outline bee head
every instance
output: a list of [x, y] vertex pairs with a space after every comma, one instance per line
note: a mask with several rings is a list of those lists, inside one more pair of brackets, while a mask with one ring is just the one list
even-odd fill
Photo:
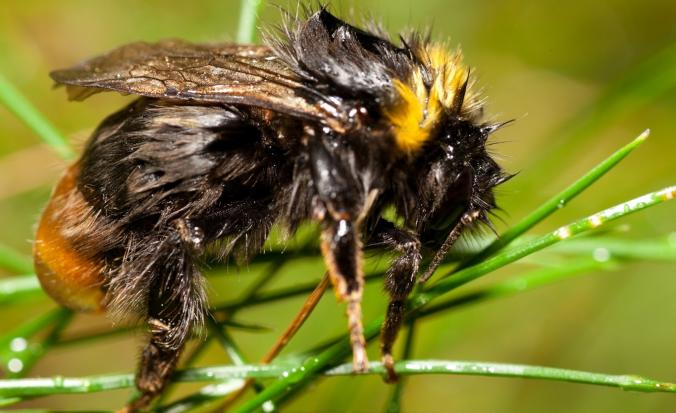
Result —
[[410, 224], [422, 232], [432, 230], [446, 233], [451, 225], [461, 212], [472, 211], [477, 213], [476, 218], [488, 224], [487, 212], [495, 207], [493, 188], [511, 177], [503, 171], [486, 150], [486, 142], [490, 134], [504, 124], [479, 124], [472, 120], [457, 118], [450, 118], [440, 125], [433, 138], [429, 140], [414, 162], [416, 174], [411, 181], [411, 190], [416, 194], [417, 204], [411, 206], [413, 213], [410, 217]]
[[460, 51], [450, 52], [443, 46], [425, 41], [415, 35], [408, 40], [404, 40], [414, 62], [407, 77], [393, 79], [394, 97], [391, 104], [382, 110], [390, 126], [394, 144], [413, 167], [414, 175], [410, 180], [417, 204], [408, 206], [410, 224], [422, 231], [433, 228], [446, 233], [449, 226], [461, 212], [471, 210], [477, 212], [479, 218], [487, 222], [486, 212], [495, 206], [492, 188], [508, 178], [486, 151], [486, 142], [489, 135], [504, 124], [481, 123], [482, 109], [478, 94], [474, 89], [470, 71], [463, 63]]

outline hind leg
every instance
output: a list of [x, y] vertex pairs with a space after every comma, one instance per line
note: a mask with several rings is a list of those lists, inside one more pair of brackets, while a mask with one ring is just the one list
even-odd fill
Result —
[[193, 327], [200, 325], [206, 312], [205, 295], [202, 283], [202, 277], [195, 264], [195, 253], [190, 234], [185, 233], [186, 226], [182, 220], [177, 220], [161, 239], [144, 240], [146, 246], [141, 246], [136, 256], [137, 261], [132, 267], [139, 269], [141, 264], [146, 264], [145, 270], [128, 279], [132, 282], [141, 279], [147, 279], [146, 320], [149, 331], [149, 339], [142, 351], [135, 381], [142, 396], [127, 407], [127, 412], [134, 412], [148, 407], [154, 398], [164, 390], [175, 370], [180, 355]]
[[134, 412], [149, 406], [153, 399], [159, 395], [165, 388], [175, 370], [183, 346], [183, 342], [178, 346], [168, 346], [164, 344], [166, 337], [172, 333], [171, 327], [167, 325], [155, 318], [148, 318], [148, 324], [150, 331], [150, 337], [149, 341], [142, 350], [140, 363], [136, 376], [135, 381], [137, 389], [141, 392], [141, 396], [129, 406], [127, 411]]

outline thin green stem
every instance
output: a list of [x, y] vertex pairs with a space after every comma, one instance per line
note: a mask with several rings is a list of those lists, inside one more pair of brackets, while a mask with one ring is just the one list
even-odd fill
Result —
[[[235, 366], [243, 366], [248, 364], [246, 357], [239, 347], [225, 329], [214, 320], [210, 318], [208, 323], [209, 329], [215, 339], [224, 349]], [[260, 392], [264, 390], [264, 385], [258, 381], [254, 381], [253, 387], [256, 392]]]
[[[211, 310], [216, 313], [223, 312], [227, 312], [239, 309], [246, 308], [299, 296], [307, 294], [315, 290], [318, 282], [314, 281], [290, 287], [280, 288], [274, 291], [263, 293], [259, 293], [247, 300], [238, 299], [215, 307]], [[370, 282], [378, 280], [382, 280], [383, 272], [377, 272], [365, 276], [365, 281]]]
[[0, 305], [10, 303], [14, 303], [23, 299], [34, 297], [43, 297], [45, 296], [41, 289], [38, 279], [33, 275], [26, 275], [22, 276], [18, 276], [5, 278], [0, 279]]
[[[467, 361], [425, 360], [404, 360], [395, 364], [395, 371], [401, 375], [418, 375], [425, 374], [528, 378], [588, 384], [620, 388], [631, 391], [676, 393], [676, 384], [634, 375], [616, 375], [530, 365]], [[111, 375], [67, 378], [63, 377], [0, 380], [0, 398], [4, 399], [62, 394], [91, 393], [133, 387], [134, 379], [132, 374]], [[289, 365], [273, 364], [274, 365], [216, 366], [184, 370], [177, 373], [175, 379], [179, 382], [193, 382], [239, 380], [250, 378], [271, 378], [286, 377], [295, 368]], [[337, 366], [323, 373], [327, 376], [349, 376], [354, 374], [352, 363]], [[384, 374], [385, 370], [381, 363], [373, 362], [365, 375]]]
[[417, 319], [438, 314], [456, 307], [507, 296], [532, 290], [536, 288], [553, 284], [580, 275], [594, 271], [609, 270], [617, 267], [617, 263], [611, 260], [605, 261], [599, 261], [593, 258], [579, 258], [567, 261], [566, 266], [542, 268], [531, 271], [521, 276], [512, 278], [454, 297], [436, 302], [410, 314], [412, 318]]
[[0, 103], [4, 104], [8, 109], [12, 112], [27, 126], [31, 129], [46, 143], [50, 146], [61, 156], [67, 159], [74, 157], [74, 153], [65, 139], [49, 121], [23, 96], [21, 92], [17, 89], [0, 73]]
[[645, 141], [649, 135], [649, 130], [646, 130], [628, 144], [621, 148], [596, 166], [572, 184], [548, 200], [515, 225], [513, 226], [482, 251], [459, 265], [458, 270], [462, 269], [477, 263], [492, 255], [535, 226], [556, 211], [564, 206], [612, 169], [622, 160]]
[[7, 246], [0, 244], [0, 268], [19, 274], [27, 274], [33, 271], [32, 261], [23, 254]]
[[58, 315], [53, 324], [51, 329], [47, 335], [39, 344], [37, 348], [40, 351], [33, 351], [23, 358], [24, 367], [22, 371], [18, 372], [13, 376], [18, 377], [24, 377], [38, 360], [52, 348], [59, 339], [64, 330], [66, 329], [72, 320], [74, 313], [69, 310], [61, 307], [58, 311]]
[[563, 254], [574, 254], [587, 255], [591, 253], [600, 253], [605, 254], [610, 258], [616, 258], [626, 260], [643, 260], [671, 262], [676, 261], [676, 243], [672, 242], [665, 238], [659, 239], [651, 239], [633, 240], [611, 237], [582, 237], [568, 242], [559, 244], [552, 251]]
[[658, 191], [647, 194], [591, 215], [544, 235], [511, 249], [506, 250], [478, 264], [455, 273], [450, 277], [443, 279], [416, 297], [417, 302], [423, 305], [432, 298], [447, 292], [494, 270], [556, 243], [560, 242], [574, 236], [594, 229], [609, 222], [644, 209], [673, 199], [676, 193], [676, 185]]
[[135, 327], [130, 326], [118, 327], [120, 328], [111, 329], [90, 331], [67, 337], [60, 340], [55, 344], [55, 347], [61, 347], [76, 346], [86, 344], [100, 340], [117, 336], [129, 333], [135, 330]]
[[258, 17], [261, 11], [263, 4], [263, 0], [241, 0], [241, 7], [237, 37], [237, 43], [244, 44], [255, 43], [257, 36], [257, 25]]
[[[4, 368], [6, 368], [8, 377], [22, 377], [38, 359], [50, 348], [54, 345], [61, 333], [66, 328], [72, 317], [72, 311], [63, 308], [59, 308], [49, 312], [21, 325], [0, 338], [0, 359]], [[52, 327], [49, 333], [41, 342], [31, 343], [31, 338], [48, 327]]]
[[216, 321], [209, 317], [207, 324], [210, 332], [225, 351], [234, 365], [243, 365], [247, 364], [246, 359], [241, 350], [236, 344], [232, 338]]
[[[595, 228], [601, 225], [632, 213], [674, 198], [676, 187], [670, 187], [665, 189], [648, 194], [600, 212], [561, 228], [551, 233], [508, 251], [504, 251], [482, 263], [467, 268], [458, 273], [453, 277], [444, 279], [425, 291], [414, 296], [409, 303], [409, 307], [412, 311], [416, 311], [434, 299], [455, 288], [523, 257], [569, 237]], [[242, 405], [236, 412], [240, 413], [254, 411], [263, 404], [307, 384], [313, 376], [342, 360], [350, 351], [350, 343], [347, 336], [314, 357], [309, 358], [301, 364], [301, 368], [294, 371], [272, 384], [264, 391]], [[371, 339], [377, 335], [383, 320], [382, 316], [365, 326], [364, 335], [367, 339]]]
[[189, 395], [166, 405], [158, 407], [154, 411], [158, 413], [181, 413], [188, 412], [201, 407], [207, 403], [221, 399], [236, 392], [243, 387], [246, 381], [242, 379], [228, 379], [228, 380], [214, 384], [209, 385], [202, 388], [197, 392]]
[[[617, 265], [613, 260], [601, 261], [587, 257], [569, 261], [566, 266], [542, 268], [531, 271], [523, 275], [508, 279], [461, 295], [437, 302], [407, 314], [407, 318], [416, 320], [435, 315], [453, 308], [476, 303], [491, 299], [495, 299], [529, 291], [536, 288], [549, 285], [586, 273], [596, 270], [607, 270], [614, 269]], [[328, 340], [305, 353], [311, 355], [322, 351], [334, 345], [343, 339], [343, 335]]]
[[[238, 360], [245, 365], [245, 358], [231, 338], [222, 328], [226, 323], [234, 317], [237, 312], [260, 294], [260, 290], [270, 283], [278, 274], [292, 255], [288, 254], [280, 256], [277, 261], [273, 261], [266, 271], [246, 290], [236, 302], [237, 304], [228, 309], [224, 315], [225, 321], [217, 321], [213, 318], [208, 319], [209, 327], [213, 334], [208, 337], [190, 354], [190, 358], [185, 362], [183, 366], [191, 366], [198, 355], [203, 352], [210, 341], [215, 337], [224, 348], [236, 365]], [[230, 389], [233, 383], [224, 382], [214, 386], [208, 386], [175, 402], [178, 408], [193, 408], [219, 398], [219, 391], [223, 391], [222, 385], [226, 389]], [[256, 380], [253, 389], [257, 392], [263, 391], [264, 385]], [[161, 404], [169, 392], [164, 392], [157, 402]], [[220, 396], [224, 397], [231, 393], [229, 390]], [[273, 406], [267, 411], [274, 411]], [[302, 249], [308, 242], [304, 242]]]
[[[587, 256], [601, 249], [608, 253], [609, 258], [615, 258], [637, 260], [672, 261], [676, 260], [676, 246], [663, 239], [627, 239], [605, 236], [579, 237], [558, 245], [551, 252]], [[234, 310], [256, 306], [304, 295], [314, 290], [317, 282], [308, 282], [296, 286], [280, 288], [275, 290], [244, 297], [218, 305], [211, 310], [215, 313], [228, 313]], [[0, 304], [13, 302], [28, 298], [41, 298], [46, 297], [36, 277], [32, 275], [0, 278]], [[93, 339], [100, 334], [107, 336], [111, 334], [117, 334], [116, 330], [110, 330], [65, 340], [62, 344], [74, 344], [78, 341]], [[383, 275], [382, 271], [365, 275], [365, 282], [371, 282], [381, 280]], [[296, 250], [275, 257], [283, 262], [285, 257], [289, 259], [296, 259]], [[228, 320], [221, 322], [237, 328], [237, 322]], [[255, 262], [267, 262], [267, 252], [259, 261], [257, 257]], [[244, 324], [238, 327], [246, 328], [253, 328], [257, 326]], [[126, 333], [130, 329], [119, 329], [119, 333]]]

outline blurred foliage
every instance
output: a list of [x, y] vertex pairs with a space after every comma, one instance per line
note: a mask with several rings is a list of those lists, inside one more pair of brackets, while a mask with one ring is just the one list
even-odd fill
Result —
[[[535, 229], [541, 233], [589, 213], [674, 183], [676, 155], [676, 2], [623, 0], [552, 2], [421, 0], [411, 2], [386, 0], [350, 1], [332, 1], [332, 9], [342, 16], [375, 16], [393, 33], [408, 27], [433, 27], [434, 38], [460, 45], [486, 93], [488, 117], [498, 120], [517, 119], [495, 137], [494, 152], [504, 158], [501, 165], [520, 174], [501, 188], [499, 197], [504, 223], [496, 222], [500, 233], [647, 127], [653, 129], [650, 139], [600, 182]], [[666, 262], [632, 263], [600, 277], [587, 277], [476, 306], [461, 307], [417, 324], [413, 358], [461, 359], [534, 364], [617, 373], [629, 372], [675, 381], [673, 355], [676, 333], [671, 322], [676, 311], [674, 263]], [[171, 0], [92, 2], [82, 0], [11, 0], [3, 2], [0, 22], [0, 72], [78, 148], [101, 119], [132, 98], [109, 94], [98, 95], [85, 103], [67, 103], [63, 90], [52, 91], [47, 73], [127, 42], [175, 37], [196, 41], [225, 41], [235, 39], [240, 8], [236, 0], [183, 1]], [[422, 376], [409, 378], [402, 399], [404, 411], [440, 411], [440, 405], [456, 411], [584, 412], [611, 411], [663, 412], [676, 410], [674, 395], [624, 393], [602, 388], [535, 381], [462, 377]], [[29, 256], [33, 224], [64, 164], [38, 137], [11, 113], [0, 106], [0, 243]], [[85, 375], [133, 371], [141, 335], [125, 334], [79, 346], [64, 346], [46, 354], [30, 375]], [[340, 377], [323, 380], [289, 404], [288, 411], [382, 411], [391, 390], [376, 375], [357, 379]], [[231, 334], [251, 361], [261, 357], [300, 306], [303, 296], [238, 312], [236, 319], [270, 327], [268, 332], [234, 329]], [[619, 239], [649, 238], [676, 245], [676, 223], [673, 205], [663, 205], [620, 221], [609, 233]], [[328, 294], [290, 345], [289, 352], [308, 348], [345, 331], [343, 308]], [[59, 408], [114, 409], [126, 401], [126, 391], [87, 395], [58, 396], [22, 403], [23, 407]], [[269, 264], [253, 264], [247, 268], [228, 268], [228, 276], [212, 276], [211, 291], [215, 304], [236, 299]], [[316, 281], [323, 272], [320, 260], [313, 257], [293, 261], [265, 288], [280, 288]], [[56, 307], [46, 300], [32, 300], [0, 308], [0, 330], [7, 331]], [[491, 280], [502, 280], [543, 265], [566, 266], [566, 257], [548, 251], [491, 275]], [[381, 313], [386, 302], [377, 281], [367, 287], [364, 312], [366, 321]], [[75, 334], [108, 327], [106, 319], [80, 315], [66, 333]], [[197, 365], [223, 364], [223, 349], [212, 344], [199, 356]], [[265, 25], [279, 22], [279, 11], [268, 6], [261, 17]], [[377, 346], [371, 346], [370, 357], [377, 358]], [[477, 248], [471, 238], [464, 247]]]

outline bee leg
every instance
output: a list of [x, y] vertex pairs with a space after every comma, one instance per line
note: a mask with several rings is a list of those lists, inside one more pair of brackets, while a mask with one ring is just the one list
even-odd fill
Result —
[[460, 237], [465, 228], [472, 224], [480, 215], [480, 211], [468, 211], [463, 214], [452, 229], [443, 243], [432, 258], [431, 262], [425, 271], [419, 279], [419, 283], [424, 283], [431, 278], [436, 270], [441, 264], [451, 248]]
[[170, 229], [160, 241], [146, 243], [153, 249], [151, 257], [152, 263], [145, 276], [152, 277], [149, 286], [149, 293], [147, 299], [147, 321], [150, 335], [149, 340], [142, 352], [135, 380], [136, 385], [142, 396], [128, 407], [128, 411], [133, 412], [145, 408], [164, 390], [175, 370], [181, 353], [193, 327], [201, 324], [206, 313], [206, 300], [202, 277], [195, 264], [194, 256], [196, 251], [190, 234], [185, 232], [185, 222], [178, 220], [175, 228]]
[[[323, 134], [308, 140], [309, 160], [314, 189], [316, 194], [313, 216], [322, 224], [321, 242], [322, 254], [338, 300], [347, 302], [347, 315], [353, 354], [354, 371], [358, 373], [368, 370], [368, 362], [362, 322], [361, 303], [364, 282], [361, 234], [361, 226], [376, 198], [378, 193], [377, 189], [362, 181], [363, 177], [357, 174], [356, 159], [364, 155], [355, 153], [354, 149], [341, 144], [336, 136]], [[312, 129], [309, 134], [314, 135]]]
[[394, 260], [385, 275], [385, 290], [389, 293], [390, 298], [385, 321], [381, 329], [381, 352], [383, 365], [387, 371], [386, 382], [396, 382], [398, 378], [394, 370], [394, 359], [392, 355], [392, 348], [402, 324], [405, 310], [405, 301], [415, 285], [415, 281], [422, 257], [420, 251], [421, 245], [418, 239], [414, 234], [398, 228], [388, 221], [381, 219], [376, 226], [374, 233], [369, 241], [371, 245], [384, 245], [402, 254]]
[[362, 323], [361, 304], [364, 280], [363, 279], [361, 243], [358, 232], [351, 221], [343, 219], [336, 221], [332, 220], [323, 224], [321, 243], [322, 252], [337, 298], [341, 301], [347, 301], [347, 310], [348, 324], [353, 353], [354, 372], [360, 373], [368, 370], [368, 361]]
[[171, 334], [171, 327], [165, 324], [161, 320], [154, 318], [148, 318], [148, 325], [151, 332], [151, 338], [142, 351], [140, 363], [135, 380], [136, 387], [141, 393], [141, 397], [132, 403], [127, 410], [130, 412], [134, 412], [149, 406], [153, 399], [162, 392], [172, 375], [176, 367], [182, 348], [175, 348], [175, 346], [168, 346], [164, 344], [167, 336]]

